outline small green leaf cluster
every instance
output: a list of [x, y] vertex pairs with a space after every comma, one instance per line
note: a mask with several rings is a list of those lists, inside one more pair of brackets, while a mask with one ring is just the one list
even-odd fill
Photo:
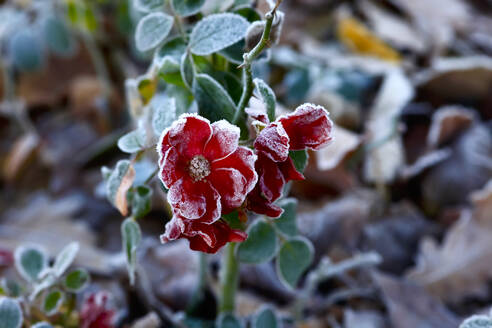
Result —
[[238, 259], [242, 262], [252, 264], [260, 264], [271, 260], [275, 257], [277, 274], [280, 279], [285, 286], [290, 289], [295, 289], [300, 279], [305, 271], [312, 263], [314, 255], [314, 250], [310, 241], [298, 234], [296, 223], [296, 219], [297, 201], [292, 198], [286, 198], [279, 201], [279, 204], [284, 210], [283, 214], [277, 219], [259, 218], [252, 224], [248, 227], [248, 239], [239, 245], [237, 252]]
[[[82, 291], [90, 283], [90, 276], [87, 270], [80, 268], [67, 271], [73, 262], [79, 250], [79, 243], [73, 242], [68, 245], [57, 254], [52, 265], [49, 265], [49, 259], [43, 248], [37, 245], [24, 245], [17, 248], [14, 255], [16, 269], [24, 282], [4, 278], [1, 282], [0, 295], [0, 327], [11, 328], [21, 327], [24, 319], [22, 308], [30, 309], [34, 307], [44, 312], [43, 318], [53, 316], [61, 311], [69, 311], [73, 310], [74, 295]], [[40, 322], [33, 327], [52, 327], [48, 322]]]

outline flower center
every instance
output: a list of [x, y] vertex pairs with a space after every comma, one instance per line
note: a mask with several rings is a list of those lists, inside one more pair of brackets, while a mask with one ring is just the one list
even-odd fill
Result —
[[201, 181], [211, 173], [209, 160], [200, 155], [196, 155], [198, 156], [193, 157], [189, 165], [189, 172], [194, 181]]

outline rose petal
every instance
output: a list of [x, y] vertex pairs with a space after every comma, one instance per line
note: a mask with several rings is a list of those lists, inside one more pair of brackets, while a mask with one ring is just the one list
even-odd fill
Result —
[[169, 190], [168, 195], [168, 201], [171, 205], [176, 213], [187, 219], [194, 220], [198, 219], [202, 222], [207, 223], [211, 223], [219, 219], [221, 214], [221, 205], [219, 193], [213, 188], [211, 184], [205, 181], [199, 181], [195, 182], [189, 178], [184, 177], [174, 183]]
[[255, 166], [259, 176], [258, 184], [261, 192], [261, 195], [271, 202], [277, 200], [282, 194], [283, 188], [285, 184], [285, 180], [283, 175], [281, 171], [278, 166], [278, 163], [273, 161], [267, 156], [260, 152]]
[[192, 221], [187, 227], [184, 237], [190, 241], [190, 249], [210, 253], [215, 253], [228, 242], [242, 242], [247, 238], [247, 234], [239, 230], [231, 229], [226, 223], [219, 221], [209, 225]]
[[274, 218], [279, 217], [283, 213], [283, 209], [280, 207], [267, 200], [261, 195], [261, 191], [258, 185], [248, 196], [247, 201], [247, 206], [248, 210], [252, 211], [258, 214], [262, 214]]
[[204, 151], [204, 156], [211, 161], [220, 159], [225, 157], [234, 152], [237, 148], [240, 134], [240, 130], [237, 126], [233, 125], [223, 119], [212, 124], [212, 128], [213, 132], [212, 136], [206, 145]]
[[278, 120], [283, 126], [290, 139], [290, 150], [299, 150], [308, 148], [310, 149], [317, 150], [332, 140], [331, 131], [333, 125], [325, 109], [321, 106], [314, 106], [316, 105], [306, 103], [298, 107], [293, 113], [278, 119]]
[[246, 194], [250, 192], [254, 187], [258, 180], [258, 176], [255, 170], [255, 162], [257, 157], [252, 150], [245, 147], [239, 146], [235, 152], [224, 158], [216, 161], [212, 161], [211, 167], [212, 171], [222, 168], [233, 168], [239, 171], [243, 176], [246, 180], [244, 189]]
[[218, 168], [220, 169], [213, 170], [209, 180], [217, 191], [218, 191], [221, 197], [222, 211], [225, 214], [229, 213], [241, 205], [245, 200], [247, 193], [247, 182], [245, 177], [241, 173], [241, 172], [233, 168]]
[[169, 189], [173, 183], [185, 176], [188, 173], [184, 170], [187, 166], [184, 158], [180, 156], [178, 152], [175, 147], [172, 147], [167, 150], [160, 163], [159, 177], [163, 183], [166, 188]]
[[169, 133], [166, 133], [166, 129], [161, 135], [159, 142], [157, 144], [157, 151], [159, 155], [159, 162], [158, 160], [159, 165], [162, 165], [166, 153], [172, 146], [169, 141]]
[[304, 180], [305, 178], [302, 173], [298, 172], [294, 165], [293, 161], [290, 157], [285, 161], [277, 164], [284, 177], [284, 179], [286, 183], [292, 180]]
[[265, 124], [267, 124], [269, 123], [269, 119], [267, 113], [263, 110], [258, 108], [252, 107], [247, 107], [245, 110], [246, 113], [254, 120], [260, 121], [261, 122]]
[[258, 136], [255, 141], [254, 146], [257, 151], [262, 151], [267, 155], [274, 161], [278, 162], [285, 161], [289, 154], [289, 137], [281, 124], [274, 122], [263, 129]]
[[168, 138], [170, 144], [175, 147], [180, 154], [190, 159], [197, 155], [202, 154], [205, 146], [211, 137], [212, 135], [212, 128], [208, 120], [200, 116], [193, 114], [182, 114], [178, 120], [174, 122], [170, 128], [164, 133], [168, 133], [168, 137], [163, 137], [162, 140], [166, 140]]
[[166, 224], [165, 229], [165, 233], [160, 236], [161, 242], [163, 243], [180, 238], [185, 228], [185, 226], [183, 220], [176, 216], [172, 216], [174, 217]]

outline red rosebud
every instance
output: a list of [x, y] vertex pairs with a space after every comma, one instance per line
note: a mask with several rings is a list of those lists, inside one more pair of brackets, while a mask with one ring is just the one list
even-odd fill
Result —
[[247, 208], [254, 212], [272, 217], [277, 217], [281, 215], [283, 210], [273, 203], [281, 197], [285, 183], [291, 180], [303, 180], [304, 176], [296, 170], [292, 160], [288, 155], [290, 150], [319, 149], [331, 140], [332, 123], [323, 107], [310, 104], [302, 104], [293, 113], [281, 117], [276, 121], [269, 124], [260, 132], [254, 144], [258, 157], [255, 167], [259, 177], [258, 182], [252, 192], [248, 195]]
[[188, 220], [182, 217], [174, 216], [172, 220], [166, 224], [166, 230], [165, 234], [161, 235], [161, 241], [164, 242], [181, 238], [185, 238], [189, 240], [191, 249], [208, 253], [215, 253], [228, 242], [242, 242], [247, 238], [247, 234], [240, 230], [231, 229], [226, 223], [220, 220], [210, 224], [202, 223], [197, 220]]
[[299, 106], [293, 113], [280, 117], [277, 121], [281, 123], [290, 139], [290, 150], [300, 150], [307, 149], [318, 150], [332, 140], [331, 131], [333, 125], [325, 109], [321, 106], [306, 103]]
[[165, 186], [169, 189], [168, 200], [177, 215], [187, 220], [197, 220], [201, 223], [211, 224], [219, 219], [221, 215], [229, 213], [241, 205], [256, 183], [257, 175], [254, 169], [254, 164], [256, 157], [250, 149], [238, 145], [240, 129], [224, 120], [211, 124], [208, 120], [200, 116], [192, 114], [183, 114], [172, 126], [164, 131], [158, 144], [157, 150], [160, 156], [159, 164], [160, 168], [159, 176]]
[[80, 327], [85, 328], [111, 328], [115, 327], [114, 322], [113, 324], [115, 313], [114, 309], [110, 308], [108, 304], [110, 296], [107, 292], [103, 291], [99, 291], [90, 295], [85, 299], [80, 312]]

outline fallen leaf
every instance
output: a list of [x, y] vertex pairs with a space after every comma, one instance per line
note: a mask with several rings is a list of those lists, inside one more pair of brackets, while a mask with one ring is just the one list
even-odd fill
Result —
[[350, 309], [346, 309], [344, 313], [344, 328], [383, 328], [387, 327], [386, 319], [379, 313], [375, 311], [368, 310], [364, 310], [356, 311]]
[[459, 106], [445, 106], [438, 109], [433, 115], [430, 129], [427, 138], [428, 145], [431, 147], [437, 147], [447, 142], [471, 125], [474, 119], [474, 115], [472, 110]]
[[336, 167], [347, 158], [349, 154], [355, 151], [361, 143], [361, 138], [357, 134], [352, 132], [337, 125], [333, 126], [333, 138], [337, 142], [333, 142], [331, 146], [323, 148], [315, 153], [316, 155], [316, 162], [318, 170], [324, 171], [325, 170], [330, 170]]
[[136, 175], [135, 170], [131, 164], [123, 177], [119, 186], [116, 193], [115, 200], [115, 206], [125, 218], [128, 214], [128, 210], [127, 193], [129, 189], [130, 189], [132, 185]]
[[372, 276], [382, 292], [384, 301], [389, 313], [390, 327], [395, 328], [456, 328], [459, 324], [459, 319], [453, 314], [437, 299], [428, 294], [424, 289], [415, 284], [387, 275], [376, 273]]
[[32, 133], [27, 133], [17, 139], [17, 141], [13, 144], [9, 153], [6, 158], [3, 169], [3, 175], [6, 180], [10, 181], [14, 180], [20, 171], [24, 166], [36, 149], [39, 143], [39, 138], [36, 134]]
[[492, 276], [492, 268], [489, 264], [492, 260], [492, 218], [490, 210], [492, 201], [492, 184], [490, 181], [483, 189], [472, 194], [474, 205], [473, 211], [467, 210], [462, 211], [461, 217], [449, 229], [440, 245], [433, 239], [425, 238], [421, 241], [419, 254], [416, 259], [417, 265], [407, 273], [407, 277], [412, 280], [422, 285], [431, 293], [447, 301], [458, 301], [467, 296], [483, 297], [489, 295], [486, 285]]

